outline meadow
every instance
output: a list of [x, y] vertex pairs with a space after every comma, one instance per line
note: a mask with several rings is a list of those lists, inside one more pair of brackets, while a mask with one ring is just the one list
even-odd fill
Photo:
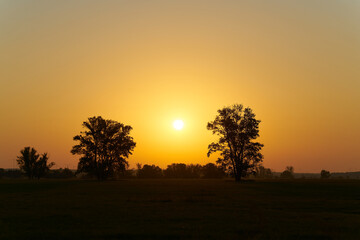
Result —
[[138, 179], [100, 182], [89, 180], [11, 180], [1, 179], [0, 184], [0, 239], [204, 239], [360, 239], [360, 180], [295, 180], [291, 181], [271, 180], [260, 180], [237, 183], [232, 180], [206, 180], [202, 179], [192, 180], [142, 180]]

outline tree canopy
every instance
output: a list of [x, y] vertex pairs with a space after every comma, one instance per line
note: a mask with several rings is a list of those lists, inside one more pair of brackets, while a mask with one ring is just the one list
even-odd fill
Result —
[[202, 167], [203, 177], [204, 178], [221, 178], [225, 176], [225, 172], [219, 167], [217, 166], [213, 163], [208, 163]]
[[198, 164], [194, 165], [194, 164], [187, 165], [183, 163], [174, 163], [172, 164], [167, 166], [167, 167], [164, 171], [164, 176], [167, 178], [199, 178], [201, 174], [201, 166]]
[[132, 127], [112, 120], [106, 120], [100, 116], [96, 117], [92, 117], [88, 118], [88, 121], [83, 122], [83, 126], [86, 130], [79, 135], [76, 135], [73, 139], [79, 143], [73, 146], [71, 153], [81, 155], [78, 165], [78, 172], [84, 172], [95, 176], [100, 180], [104, 180], [114, 175], [115, 172], [124, 171], [128, 165], [127, 159], [132, 153], [136, 145], [136, 144], [130, 134]]
[[218, 164], [222, 166], [225, 170], [230, 171], [234, 176], [236, 181], [240, 181], [242, 177], [246, 176], [251, 172], [262, 162], [263, 156], [260, 152], [263, 146], [264, 145], [254, 141], [255, 139], [259, 137], [259, 126], [260, 120], [255, 119], [255, 115], [250, 107], [245, 108], [240, 104], [236, 104], [229, 107], [225, 107], [218, 110], [218, 115], [216, 116], [214, 121], [208, 122], [207, 129], [212, 131], [212, 133], [219, 136], [219, 140], [210, 144], [208, 147], [208, 156], [216, 152], [220, 152], [220, 156], [217, 161]]
[[320, 172], [320, 177], [321, 179], [325, 179], [330, 178], [331, 174], [329, 171], [323, 170]]
[[136, 174], [138, 178], [159, 178], [163, 177], [162, 169], [158, 166], [153, 165], [149, 165], [145, 164], [144, 166], [141, 166], [141, 164], [137, 164], [137, 169], [138, 167], [137, 173], [138, 174]]
[[17, 157], [17, 162], [21, 170], [25, 172], [25, 173], [29, 179], [37, 178], [39, 179], [44, 176], [55, 163], [52, 162], [48, 164], [48, 160], [49, 158], [47, 154], [48, 153], [38, 154], [37, 152], [34, 148], [30, 147], [25, 147], [24, 149], [20, 151], [21, 155]]
[[261, 179], [268, 178], [274, 178], [273, 173], [270, 168], [265, 168], [264, 166], [260, 166], [256, 168], [256, 172], [255, 177], [258, 178], [263, 178]]

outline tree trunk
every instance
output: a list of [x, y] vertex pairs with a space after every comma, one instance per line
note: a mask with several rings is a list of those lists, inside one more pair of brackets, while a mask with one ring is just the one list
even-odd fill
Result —
[[235, 180], [236, 182], [240, 182], [241, 180], [242, 172], [240, 167], [238, 163], [235, 163], [236, 170], [236, 174], [234, 174], [235, 176]]

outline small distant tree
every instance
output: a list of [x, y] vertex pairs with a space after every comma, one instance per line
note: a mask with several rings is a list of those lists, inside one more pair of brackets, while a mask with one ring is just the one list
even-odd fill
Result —
[[294, 177], [294, 168], [291, 166], [287, 166], [285, 170], [285, 171], [282, 172], [280, 176], [282, 178], [289, 179], [293, 179]]
[[138, 170], [142, 168], [142, 164], [140, 163], [136, 163], [136, 166]]
[[320, 174], [321, 175], [321, 179], [326, 179], [330, 178], [331, 175], [329, 171], [323, 170], [322, 170]]
[[259, 126], [260, 120], [257, 120], [251, 108], [245, 108], [240, 104], [235, 104], [235, 105], [218, 110], [218, 114], [215, 119], [207, 124], [207, 129], [212, 131], [212, 133], [219, 136], [218, 142], [211, 143], [208, 147], [208, 156], [216, 152], [220, 152], [220, 158], [218, 158], [217, 163], [232, 174], [237, 182], [250, 173], [253, 173], [258, 164], [262, 162], [263, 156], [260, 152], [263, 146], [263, 144], [253, 141], [259, 137]]
[[49, 163], [48, 162], [49, 157], [48, 157], [47, 153], [43, 153], [42, 155], [38, 154], [36, 150], [33, 148], [29, 147], [25, 147], [24, 149], [20, 151], [21, 155], [17, 157], [17, 162], [21, 170], [26, 174], [29, 179], [37, 178], [39, 179], [45, 175], [53, 165], [56, 165], [53, 162]]
[[159, 167], [154, 165], [145, 165], [142, 167], [141, 168], [141, 164], [137, 165], [138, 168], [137, 173], [137, 177], [140, 178], [160, 178], [163, 176], [162, 171], [163, 170]]
[[212, 163], [208, 163], [202, 167], [203, 178], [223, 178], [225, 176], [225, 172], [220, 168], [214, 164]]
[[136, 144], [130, 134], [132, 127], [112, 120], [106, 120], [99, 116], [88, 118], [88, 121], [83, 122], [83, 127], [87, 130], [76, 136], [73, 139], [79, 143], [72, 148], [71, 153], [81, 155], [78, 165], [78, 173], [83, 172], [96, 176], [100, 180], [104, 180], [115, 175], [115, 173], [121, 171], [125, 171], [128, 164], [127, 159], [134, 149]]

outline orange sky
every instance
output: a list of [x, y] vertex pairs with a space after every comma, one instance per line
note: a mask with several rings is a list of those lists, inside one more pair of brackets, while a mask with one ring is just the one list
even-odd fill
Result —
[[[78, 156], [71, 156], [72, 137], [82, 131], [81, 124], [89, 117], [99, 115], [131, 125], [137, 146], [129, 161], [134, 168], [136, 162], [156, 164], [163, 167], [173, 162], [198, 163], [215, 162], [215, 157], [207, 159], [207, 145], [214, 139], [206, 128], [206, 123], [215, 117], [217, 109], [235, 103], [241, 103], [252, 108], [260, 120], [260, 140], [264, 145], [264, 165], [279, 172], [289, 165], [294, 166], [296, 172], [318, 172], [322, 169], [333, 171], [360, 171], [360, 25], [360, 1], [354, 1], [115, 1], [0, 1], [0, 168], [16, 167], [15, 159], [22, 147], [31, 145], [41, 152], [48, 152], [57, 167], [76, 168]], [[174, 119], [182, 119], [186, 125], [182, 131], [175, 131], [172, 126]]]

